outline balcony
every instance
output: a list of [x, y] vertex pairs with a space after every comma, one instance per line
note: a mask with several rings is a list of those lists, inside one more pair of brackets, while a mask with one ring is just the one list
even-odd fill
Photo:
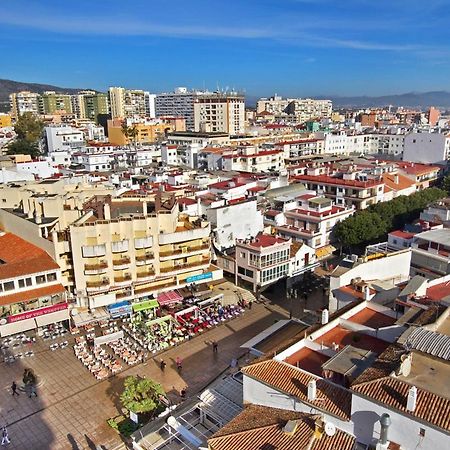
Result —
[[130, 284], [132, 279], [131, 274], [126, 274], [122, 276], [115, 276], [114, 279], [114, 284], [117, 286], [121, 286]]
[[203, 239], [209, 237], [210, 233], [210, 224], [202, 228], [195, 228], [188, 230], [183, 230], [172, 233], [164, 233], [160, 234], [159, 239], [160, 246], [161, 245], [180, 243], [197, 239]]
[[105, 290], [109, 289], [110, 285], [110, 282], [108, 278], [105, 278], [101, 280], [91, 281], [87, 281], [86, 284], [86, 288], [87, 292], [96, 292]]
[[136, 238], [134, 239], [134, 243], [135, 249], [139, 249], [150, 248], [153, 246], [153, 238], [150, 236], [142, 238]]
[[140, 255], [136, 255], [135, 260], [136, 258], [136, 265], [139, 266], [145, 265], [151, 263], [154, 259], [154, 253], [152, 252], [147, 252], [144, 254]]
[[129, 241], [127, 240], [122, 240], [120, 241], [116, 241], [111, 243], [111, 249], [113, 253], [117, 253], [124, 252], [128, 251], [129, 247]]
[[171, 267], [166, 267], [160, 268], [160, 273], [176, 273], [185, 271], [187, 269], [201, 266], [210, 264], [209, 257], [205, 258], [203, 258], [202, 261], [198, 261], [190, 263], [178, 264], [175, 265]]
[[137, 275], [138, 281], [146, 281], [147, 279], [151, 279], [155, 277], [155, 271], [153, 270], [149, 270], [142, 272], [138, 272]]
[[129, 256], [123, 256], [122, 257], [114, 259], [113, 262], [114, 271], [115, 270], [119, 270], [124, 269], [129, 267], [131, 261]]
[[108, 265], [107, 261], [100, 261], [95, 263], [85, 264], [84, 267], [84, 271], [85, 275], [94, 275], [104, 273], [107, 271]]
[[179, 248], [170, 251], [160, 252], [160, 260], [163, 261], [179, 258], [181, 254], [183, 256], [191, 256], [196, 254], [201, 253], [205, 250], [208, 250], [210, 247], [210, 243], [202, 245], [189, 247]]
[[82, 256], [86, 258], [94, 257], [98, 257], [105, 256], [106, 252], [106, 247], [103, 243], [102, 245], [92, 245], [82, 246]]

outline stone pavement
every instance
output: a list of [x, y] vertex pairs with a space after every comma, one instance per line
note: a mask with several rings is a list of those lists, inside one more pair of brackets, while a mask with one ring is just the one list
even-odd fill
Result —
[[[107, 419], [120, 413], [120, 396], [125, 376], [136, 374], [154, 379], [162, 384], [173, 401], [180, 401], [179, 391], [187, 386], [187, 396], [194, 396], [228, 367], [232, 359], [243, 353], [239, 346], [281, 318], [286, 317], [286, 312], [275, 305], [268, 307], [262, 304], [254, 304], [252, 310], [248, 310], [241, 316], [165, 352], [153, 360], [131, 368], [107, 380], [97, 381], [75, 357], [71, 347], [50, 352], [47, 345], [36, 350], [35, 357], [20, 360], [10, 365], [0, 363], [0, 426], [7, 422], [11, 442], [10, 449], [27, 450], [94, 449], [98, 446], [105, 450], [118, 449], [123, 444], [120, 438], [106, 423]], [[37, 398], [29, 398], [22, 392], [19, 397], [12, 397], [10, 387], [12, 380], [21, 381], [24, 367], [32, 367], [40, 380]], [[183, 369], [179, 374], [174, 363], [177, 356], [183, 359]], [[161, 356], [168, 365], [163, 373], [158, 366]], [[218, 341], [218, 353], [214, 355], [211, 345], [212, 340]]]

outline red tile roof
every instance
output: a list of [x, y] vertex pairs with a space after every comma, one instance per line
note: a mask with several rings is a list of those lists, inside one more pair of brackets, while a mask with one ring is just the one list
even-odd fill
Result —
[[[312, 375], [288, 364], [274, 360], [268, 360], [245, 367], [241, 370], [245, 375], [262, 382], [280, 391], [298, 398], [302, 402], [313, 406], [317, 409], [325, 411], [344, 420], [350, 420], [351, 412], [351, 392], [344, 388]], [[316, 380], [317, 384], [317, 397], [315, 401], [309, 401], [307, 396], [308, 384], [311, 380]]]
[[396, 230], [389, 233], [389, 235], [404, 239], [412, 239], [415, 235], [415, 233], [405, 232], [401, 230]]
[[288, 241], [285, 239], [277, 237], [267, 234], [259, 233], [256, 237], [256, 238], [247, 244], [251, 246], [257, 248], [265, 247], [269, 247], [278, 244], [285, 243]]
[[65, 291], [64, 287], [60, 284], [57, 284], [49, 286], [33, 289], [8, 295], [0, 296], [0, 305], [6, 305], [21, 302], [25, 302], [46, 296], [61, 293]]
[[411, 412], [406, 409], [408, 393], [412, 385], [396, 378], [389, 376], [383, 378], [352, 386], [353, 391], [369, 398], [388, 407], [398, 410], [405, 414], [425, 421], [447, 431], [450, 431], [450, 399], [443, 397], [420, 388], [417, 388], [417, 398], [415, 411]]
[[450, 296], [450, 281], [448, 281], [428, 288], [426, 292], [427, 297], [431, 299], [431, 300], [438, 301], [442, 300], [447, 297]]
[[296, 175], [291, 177], [300, 181], [308, 181], [320, 184], [327, 184], [348, 186], [364, 188], [372, 187], [382, 185], [384, 181], [370, 180], [366, 181], [350, 180], [345, 180], [341, 178], [324, 175]]
[[[243, 412], [226, 425], [208, 440], [210, 450], [254, 450], [258, 449], [295, 450], [304, 450], [308, 448], [312, 450], [353, 450], [355, 442], [354, 437], [338, 429], [333, 436], [322, 435], [319, 439], [314, 439], [315, 433], [315, 422], [321, 416], [254, 405], [248, 405]], [[284, 433], [283, 428], [289, 420], [296, 420], [296, 428], [293, 434]]]
[[0, 279], [7, 279], [56, 269], [60, 269], [58, 265], [45, 251], [25, 240], [11, 233], [6, 233], [0, 237], [0, 261], [4, 262], [0, 264]]

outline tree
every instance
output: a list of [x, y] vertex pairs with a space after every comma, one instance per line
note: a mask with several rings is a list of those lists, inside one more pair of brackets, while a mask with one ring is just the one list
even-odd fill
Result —
[[125, 379], [124, 385], [125, 389], [120, 397], [122, 403], [125, 408], [135, 413], [154, 413], [157, 409], [161, 407], [163, 403], [161, 399], [167, 397], [161, 385], [151, 380], [144, 378], [139, 378], [134, 376], [130, 376]]
[[31, 143], [37, 143], [41, 138], [44, 126], [43, 122], [39, 119], [35, 117], [31, 112], [27, 112], [21, 115], [20, 115], [14, 127], [18, 139], [23, 139]]
[[449, 196], [450, 194], [450, 175], [447, 175], [443, 180], [442, 184], [442, 188]]
[[41, 139], [44, 125], [42, 121], [37, 118], [31, 113], [28, 112], [20, 115], [14, 127], [17, 137], [15, 140], [8, 145], [8, 154], [28, 154], [34, 158], [40, 155], [39, 140]]
[[127, 126], [125, 119], [121, 127], [122, 132], [127, 139], [128, 141], [132, 141], [135, 147], [136, 143], [136, 139], [138, 135], [138, 130], [135, 123], [131, 126]]

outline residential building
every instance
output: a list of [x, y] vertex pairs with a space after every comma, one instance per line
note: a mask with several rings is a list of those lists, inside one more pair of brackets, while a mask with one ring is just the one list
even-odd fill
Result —
[[417, 190], [422, 190], [427, 188], [431, 186], [435, 183], [439, 176], [441, 172], [441, 167], [433, 165], [428, 165], [411, 162], [398, 162], [397, 166], [400, 173], [406, 176], [415, 182]]
[[61, 283], [61, 270], [57, 263], [44, 251], [14, 234], [0, 231], [0, 336], [2, 337], [34, 329], [69, 319], [68, 308], [65, 290]]
[[55, 91], [47, 91], [39, 96], [39, 113], [52, 115], [53, 114], [72, 113], [72, 107], [71, 96], [67, 94], [56, 93]]
[[0, 113], [0, 128], [11, 127], [12, 125], [12, 119], [11, 115], [2, 113]]
[[206, 132], [223, 132], [232, 135], [236, 135], [243, 134], [245, 130], [245, 103], [244, 96], [233, 93], [202, 93], [201, 95], [197, 95], [194, 100], [194, 130]]
[[272, 97], [268, 98], [262, 98], [257, 101], [256, 110], [257, 114], [260, 114], [264, 112], [270, 113], [274, 115], [282, 115], [285, 111], [290, 102], [290, 99], [284, 99], [276, 94]]
[[[305, 429], [304, 442], [298, 448], [322, 449], [372, 448], [380, 450], [393, 449], [412, 449], [420, 445], [424, 448], [443, 448], [447, 445], [449, 429], [446, 410], [450, 405], [450, 397], [446, 383], [450, 370], [446, 354], [449, 348], [449, 308], [435, 306], [409, 307], [403, 316], [389, 308], [360, 298], [340, 313], [329, 316], [326, 311], [322, 317], [322, 324], [301, 330], [289, 339], [282, 339], [283, 332], [271, 327], [249, 342], [253, 347], [264, 346], [267, 356], [243, 368], [243, 401], [255, 416], [252, 420], [245, 411], [221, 431], [210, 439], [210, 446], [213, 450], [254, 448], [246, 442], [274, 442], [279, 449], [290, 449], [296, 440], [296, 426], [301, 427], [307, 416], [286, 424], [286, 416], [276, 428], [273, 424], [273, 408], [282, 409], [285, 413], [314, 415], [315, 439]], [[338, 440], [332, 444], [328, 441], [331, 437]], [[259, 428], [263, 417], [268, 420]], [[258, 432], [252, 431], [255, 422]], [[247, 418], [244, 425], [241, 418]]]
[[411, 275], [420, 275], [426, 278], [434, 279], [450, 274], [450, 230], [449, 228], [431, 230], [416, 234], [412, 244]]
[[19, 92], [10, 94], [10, 101], [11, 115], [15, 120], [21, 115], [28, 112], [38, 115], [40, 111], [39, 110], [39, 94], [26, 91]]
[[47, 147], [49, 154], [56, 152], [67, 152], [69, 153], [77, 151], [85, 145], [85, 137], [82, 130], [64, 124], [62, 125], [45, 126], [45, 131]]
[[305, 194], [298, 197], [298, 208], [293, 209], [283, 212], [286, 219], [285, 224], [275, 226], [274, 228], [280, 236], [305, 243], [310, 247], [317, 250], [331, 243], [331, 234], [333, 229], [336, 224], [344, 220], [355, 212], [354, 207], [336, 206], [331, 199], [313, 194]]
[[236, 242], [235, 263], [235, 283], [251, 286], [254, 292], [256, 292], [279, 280], [284, 278], [289, 274], [291, 257], [290, 253], [292, 241], [270, 235], [260, 233], [254, 239], [244, 240], [239, 240]]
[[410, 132], [405, 136], [403, 156], [403, 161], [433, 164], [447, 162], [450, 158], [450, 136], [445, 134], [434, 132]]
[[93, 91], [80, 91], [79, 93], [71, 96], [72, 110], [75, 115], [80, 119], [89, 119], [97, 123], [100, 115], [101, 116], [109, 114], [109, 102], [107, 94]]
[[381, 177], [368, 178], [367, 174], [356, 172], [343, 173], [334, 175], [321, 174], [320, 168], [310, 168], [305, 175], [298, 175], [293, 177], [298, 181], [306, 185], [308, 189], [315, 191], [319, 194], [323, 194], [324, 196], [333, 200], [337, 206], [345, 206], [349, 207], [353, 206], [358, 210], [364, 209], [370, 205], [378, 203], [383, 201], [384, 191], [384, 183]]
[[251, 145], [234, 148], [235, 149], [225, 149], [224, 153], [221, 156], [221, 169], [227, 171], [258, 172], [278, 172], [284, 168], [284, 162], [283, 151], [279, 150], [266, 150]]
[[186, 130], [193, 131], [208, 133], [215, 133], [240, 134], [244, 132], [245, 116], [245, 106], [244, 97], [235, 93], [213, 93], [205, 91], [189, 91], [185, 88], [178, 88], [172, 93], [157, 94], [156, 99], [156, 113], [157, 117], [171, 116], [174, 117], [184, 117], [186, 121]]
[[309, 120], [319, 118], [327, 118], [331, 117], [332, 109], [332, 100], [320, 100], [307, 98], [305, 99], [295, 99], [291, 100], [286, 109], [287, 113], [294, 116], [296, 121], [299, 123], [303, 123]]
[[111, 115], [113, 119], [120, 118], [138, 116], [151, 118], [155, 118], [155, 95], [151, 94], [147, 91], [139, 90], [131, 90], [120, 87], [109, 87], [109, 96]]
[[427, 222], [432, 223], [442, 223], [446, 228], [450, 228], [450, 198], [445, 198], [447, 199], [440, 200], [428, 206], [420, 215], [420, 219]]

